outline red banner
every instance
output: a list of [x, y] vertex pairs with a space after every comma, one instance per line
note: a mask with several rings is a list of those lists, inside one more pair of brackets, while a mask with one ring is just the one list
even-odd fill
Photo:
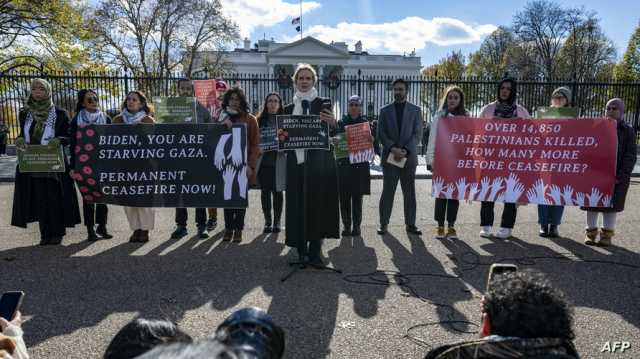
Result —
[[482, 201], [517, 203], [530, 203], [575, 206], [610, 207], [615, 181], [617, 138], [615, 122], [606, 118], [575, 119], [488, 119], [457, 117], [450, 117], [439, 120], [433, 169], [432, 196], [442, 198]]
[[354, 164], [372, 161], [375, 155], [374, 150], [370, 127], [368, 122], [365, 122], [357, 124], [345, 126], [345, 130], [349, 153], [350, 163]]

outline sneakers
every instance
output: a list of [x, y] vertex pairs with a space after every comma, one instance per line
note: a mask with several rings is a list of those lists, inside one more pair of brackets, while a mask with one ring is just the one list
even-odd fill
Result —
[[600, 232], [600, 236], [599, 240], [597, 244], [600, 246], [610, 246], [612, 242], [612, 239], [615, 233], [614, 230], [606, 229], [607, 228], [602, 228]]
[[217, 227], [217, 220], [215, 219], [209, 219], [206, 224], [206, 227], [207, 231], [211, 232], [212, 231]]
[[457, 240], [458, 238], [457, 233], [454, 227], [448, 227], [447, 230], [446, 234], [446, 238], [453, 240]]
[[198, 238], [201, 239], [207, 239], [209, 238], [209, 234], [206, 228], [206, 226], [199, 226], [198, 229]]
[[501, 239], [507, 239], [511, 237], [512, 229], [508, 228], [501, 227], [497, 233], [496, 233], [495, 237]]
[[598, 235], [598, 228], [587, 228], [585, 231], [585, 235], [584, 244], [589, 245], [595, 245], [596, 243], [596, 239]]
[[438, 226], [436, 232], [436, 239], [442, 239], [446, 238], [445, 229], [444, 227]]
[[480, 237], [487, 238], [491, 238], [493, 237], [492, 228], [491, 226], [483, 226], [480, 232]]
[[188, 232], [185, 226], [178, 225], [174, 231], [171, 235], [171, 239], [178, 239], [182, 238], [188, 234]]

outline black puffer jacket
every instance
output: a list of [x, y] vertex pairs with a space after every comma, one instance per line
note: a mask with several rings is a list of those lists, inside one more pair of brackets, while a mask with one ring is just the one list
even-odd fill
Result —
[[572, 342], [566, 339], [554, 338], [523, 338], [490, 336], [482, 339], [443, 346], [431, 350], [424, 359], [532, 359], [579, 359], [579, 356]]

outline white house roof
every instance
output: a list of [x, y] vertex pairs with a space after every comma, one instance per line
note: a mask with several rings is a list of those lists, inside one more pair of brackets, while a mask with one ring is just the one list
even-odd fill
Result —
[[319, 58], [348, 59], [350, 56], [349, 52], [325, 43], [312, 37], [306, 37], [304, 38], [277, 48], [268, 52], [267, 56], [270, 58], [275, 57], [285, 57], [289, 58], [293, 57], [300, 58]]

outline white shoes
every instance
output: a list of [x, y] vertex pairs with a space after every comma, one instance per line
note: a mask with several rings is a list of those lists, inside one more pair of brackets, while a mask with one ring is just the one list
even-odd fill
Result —
[[501, 227], [495, 236], [500, 239], [507, 239], [511, 237], [512, 229], [508, 228], [503, 228]]
[[480, 237], [487, 238], [491, 238], [493, 235], [491, 226], [483, 226], [481, 231], [480, 232]]

